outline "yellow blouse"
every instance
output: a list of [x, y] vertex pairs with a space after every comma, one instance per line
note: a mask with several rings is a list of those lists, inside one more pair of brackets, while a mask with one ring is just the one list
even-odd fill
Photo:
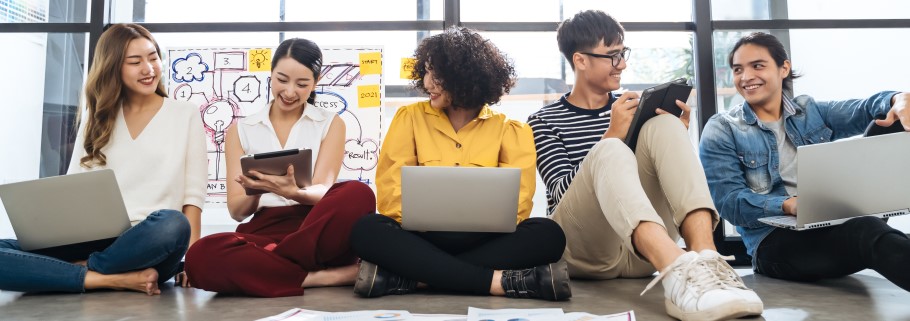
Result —
[[431, 106], [429, 102], [425, 101], [402, 107], [398, 110], [383, 141], [378, 163], [376, 183], [379, 213], [401, 222], [401, 166], [427, 166], [513, 167], [522, 169], [517, 219], [517, 223], [529, 217], [533, 205], [532, 199], [535, 192], [536, 176], [536, 153], [532, 131], [529, 125], [519, 121], [509, 119], [503, 114], [484, 106], [478, 116], [456, 133], [445, 113]]

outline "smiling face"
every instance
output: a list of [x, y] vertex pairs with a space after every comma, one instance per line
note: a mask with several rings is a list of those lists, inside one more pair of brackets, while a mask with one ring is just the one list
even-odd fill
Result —
[[752, 107], [769, 111], [780, 107], [782, 96], [782, 82], [789, 75], [791, 68], [789, 60], [785, 60], [782, 65], [778, 66], [773, 59], [767, 48], [753, 44], [745, 44], [736, 50], [732, 57], [733, 80], [737, 91]]
[[450, 94], [442, 88], [440, 81], [435, 77], [433, 71], [428, 67], [426, 73], [423, 79], [423, 85], [429, 95], [431, 106], [439, 109], [451, 107], [452, 100]]
[[[575, 64], [575, 70], [581, 77], [576, 79], [584, 82], [584, 85], [594, 91], [601, 93], [611, 92], [620, 88], [621, 75], [623, 71], [627, 67], [625, 59], [615, 58], [621, 60], [613, 67], [613, 59], [609, 58], [592, 56], [584, 54], [580, 52], [576, 52], [573, 56], [573, 60]], [[583, 52], [604, 55], [612, 55], [620, 53], [625, 47], [622, 43], [610, 46], [607, 46], [602, 43], [591, 49]]]
[[283, 111], [292, 111], [302, 107], [306, 104], [307, 100], [314, 89], [316, 81], [312, 70], [290, 57], [283, 57], [277, 63], [273, 69], [270, 84], [272, 94], [275, 99], [273, 106], [279, 108]]
[[130, 41], [126, 49], [125, 57], [121, 69], [121, 75], [124, 87], [129, 95], [144, 96], [156, 94], [155, 93], [161, 79], [161, 63], [159, 55], [153, 42], [145, 38], [137, 38]]

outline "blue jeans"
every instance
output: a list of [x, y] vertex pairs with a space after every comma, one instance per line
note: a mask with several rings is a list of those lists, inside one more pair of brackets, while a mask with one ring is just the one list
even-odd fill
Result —
[[177, 273], [178, 265], [187, 250], [190, 234], [190, 225], [183, 213], [173, 210], [160, 210], [150, 214], [146, 219], [124, 232], [107, 248], [100, 252], [94, 252], [87, 258], [87, 267], [45, 256], [22, 251], [16, 240], [0, 240], [0, 290], [23, 292], [84, 292], [84, 281], [88, 270], [104, 274], [116, 274], [145, 269], [151, 267], [157, 270], [159, 283], [169, 280]]

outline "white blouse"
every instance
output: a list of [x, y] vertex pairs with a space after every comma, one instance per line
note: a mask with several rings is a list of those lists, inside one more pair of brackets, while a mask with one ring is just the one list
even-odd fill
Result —
[[[317, 107], [311, 104], [306, 104], [302, 115], [293, 126], [285, 145], [281, 146], [273, 126], [269, 119], [270, 104], [258, 112], [245, 118], [237, 123], [238, 133], [243, 150], [243, 154], [254, 154], [295, 148], [312, 150], [312, 167], [315, 167], [322, 140], [326, 137], [333, 119], [336, 114], [326, 109]], [[300, 203], [282, 197], [273, 193], [266, 193], [261, 196], [258, 204], [259, 208], [295, 205]], [[311, 168], [311, 173], [315, 168]]]
[[208, 174], [208, 164], [204, 129], [199, 112], [198, 107], [188, 102], [178, 101], [165, 98], [161, 108], [142, 131], [136, 139], [132, 138], [123, 116], [122, 108], [118, 113], [110, 140], [101, 150], [106, 156], [108, 164], [87, 169], [80, 165], [80, 159], [86, 155], [83, 145], [85, 137], [82, 127], [78, 132], [68, 174], [78, 173], [102, 169], [113, 169], [119, 186], [132, 224], [136, 225], [153, 212], [162, 209], [169, 209], [181, 211], [184, 205], [191, 205], [203, 208], [205, 199]]

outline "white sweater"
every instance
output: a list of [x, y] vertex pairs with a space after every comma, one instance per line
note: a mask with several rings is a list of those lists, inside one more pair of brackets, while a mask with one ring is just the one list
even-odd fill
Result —
[[122, 108], [118, 114], [110, 140], [102, 149], [107, 158], [107, 164], [89, 169], [80, 166], [80, 159], [86, 155], [83, 145], [85, 135], [81, 127], [78, 132], [68, 174], [77, 173], [108, 168], [114, 171], [120, 189], [132, 224], [136, 225], [157, 209], [170, 209], [180, 211], [184, 205], [192, 205], [202, 208], [204, 204], [208, 174], [208, 165], [205, 135], [198, 108], [192, 104], [165, 98], [162, 107], [134, 141], [131, 137], [123, 117]]

